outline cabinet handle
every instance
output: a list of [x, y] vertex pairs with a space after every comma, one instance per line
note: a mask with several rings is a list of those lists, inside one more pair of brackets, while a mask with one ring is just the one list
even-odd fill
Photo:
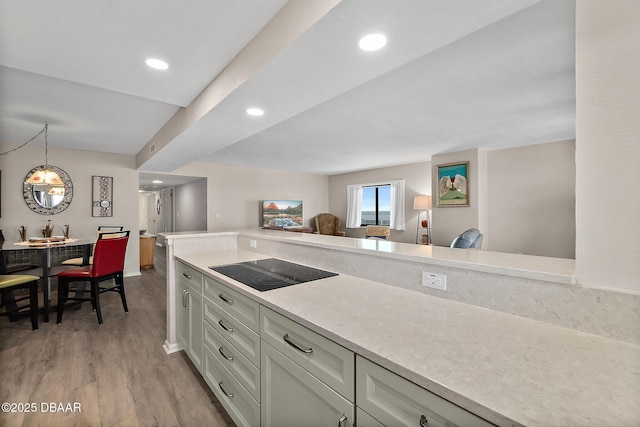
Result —
[[187, 290], [183, 290], [182, 297], [182, 306], [188, 309], [189, 307], [189, 293]]
[[421, 415], [420, 420], [420, 427], [428, 427], [428, 421], [425, 415]]
[[221, 327], [225, 330], [229, 332], [233, 332], [234, 328], [232, 327], [226, 326], [223, 321], [224, 320], [221, 320], [218, 322]]
[[225, 354], [224, 347], [220, 347], [219, 349], [219, 353], [226, 359], [229, 361], [233, 361], [234, 360], [233, 356], [227, 356], [229, 355]]
[[222, 380], [220, 383], [219, 381], [219, 387], [224, 394], [229, 398], [231, 399], [234, 396], [233, 393], [228, 393], [224, 388]]
[[234, 300], [229, 298], [224, 295], [224, 293], [220, 293], [219, 296], [220, 299], [229, 304], [233, 304]]
[[186, 278], [190, 280], [193, 278], [192, 276], [184, 272], [181, 274]]
[[313, 352], [313, 348], [305, 348], [298, 344], [293, 341], [288, 335], [289, 334], [285, 334], [283, 337], [284, 341], [296, 349], [304, 353], [309, 354]]
[[347, 419], [347, 417], [344, 413], [340, 418], [338, 422], [338, 427], [346, 427]]

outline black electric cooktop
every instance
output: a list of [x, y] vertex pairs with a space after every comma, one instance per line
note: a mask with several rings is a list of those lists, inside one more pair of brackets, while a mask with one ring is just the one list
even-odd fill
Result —
[[284, 287], [321, 279], [338, 275], [339, 274], [322, 270], [273, 258], [269, 258], [209, 268], [259, 291], [265, 291]]

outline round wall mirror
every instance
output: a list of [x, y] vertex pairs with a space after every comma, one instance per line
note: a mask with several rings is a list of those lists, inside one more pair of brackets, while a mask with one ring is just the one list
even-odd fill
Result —
[[73, 185], [70, 177], [66, 171], [56, 166], [48, 165], [48, 169], [55, 171], [63, 182], [63, 186], [58, 185], [40, 184], [29, 184], [25, 182], [36, 172], [45, 169], [45, 165], [41, 165], [32, 169], [25, 178], [23, 186], [23, 197], [28, 207], [33, 211], [42, 215], [55, 215], [65, 210], [70, 204], [73, 197]]

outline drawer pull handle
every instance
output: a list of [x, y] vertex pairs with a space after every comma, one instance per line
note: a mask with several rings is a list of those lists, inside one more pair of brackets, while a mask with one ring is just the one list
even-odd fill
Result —
[[346, 427], [347, 425], [347, 417], [344, 413], [340, 418], [338, 422], [338, 427]]
[[190, 280], [193, 278], [192, 276], [184, 272], [181, 274], [186, 278]]
[[233, 332], [234, 328], [229, 326], [225, 325], [223, 320], [221, 320], [218, 322], [221, 327], [225, 330], [229, 332]]
[[228, 393], [224, 388], [222, 380], [220, 383], [219, 381], [219, 387], [224, 394], [229, 398], [231, 399], [234, 396], [233, 393]]
[[220, 293], [219, 296], [220, 299], [229, 304], [233, 304], [234, 300], [225, 296], [224, 293]]
[[428, 421], [425, 415], [421, 415], [420, 420], [420, 427], [428, 427]]
[[219, 352], [226, 360], [231, 361], [235, 360], [234, 359], [233, 356], [229, 356], [225, 353], [224, 348], [225, 347], [221, 347], [219, 348]]
[[298, 344], [293, 341], [288, 335], [289, 334], [285, 334], [283, 337], [284, 341], [286, 342], [297, 350], [307, 354], [309, 354], [313, 352], [313, 348], [305, 348]]

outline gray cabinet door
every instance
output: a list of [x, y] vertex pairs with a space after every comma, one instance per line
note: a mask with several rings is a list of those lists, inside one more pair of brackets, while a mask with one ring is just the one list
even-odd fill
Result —
[[324, 427], [345, 427], [354, 425], [354, 405], [328, 386], [315, 377], [263, 340], [262, 345], [261, 393], [262, 397], [261, 414], [261, 427], [294, 427], [305, 426]]
[[203, 328], [202, 322], [203, 318], [202, 274], [182, 263], [176, 263], [176, 295], [175, 299], [176, 309], [176, 331], [179, 348], [185, 351], [200, 373], [202, 372]]
[[203, 336], [203, 299], [202, 294], [195, 292], [191, 289], [188, 294], [189, 301], [187, 310], [188, 322], [188, 341], [185, 349], [191, 360], [200, 373], [202, 373]]
[[188, 311], [186, 307], [187, 291], [185, 283], [178, 278], [176, 281], [175, 311], [176, 309], [176, 338], [179, 349], [186, 351], [189, 332], [189, 328]]

